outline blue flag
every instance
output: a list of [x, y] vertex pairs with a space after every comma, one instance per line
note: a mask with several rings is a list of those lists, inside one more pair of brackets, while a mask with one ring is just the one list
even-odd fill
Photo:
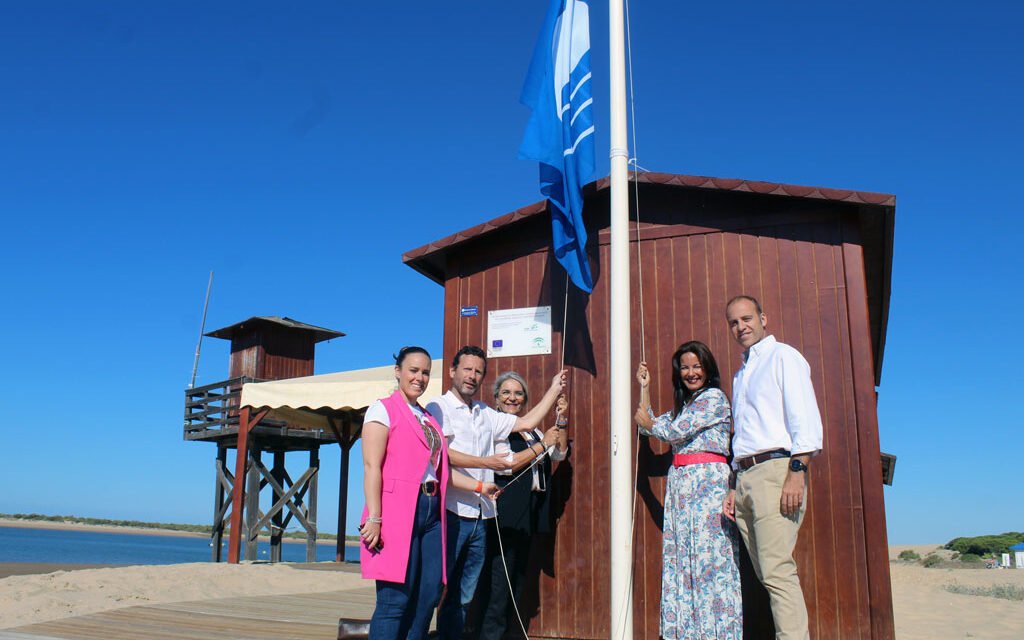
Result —
[[538, 39], [520, 100], [533, 111], [519, 150], [519, 158], [539, 161], [541, 192], [551, 203], [554, 256], [563, 265], [574, 285], [589, 294], [594, 287], [585, 248], [587, 237], [583, 219], [582, 185], [593, 173], [595, 161], [594, 134], [591, 91], [589, 19], [589, 3], [582, 0], [551, 0], [542, 30]]

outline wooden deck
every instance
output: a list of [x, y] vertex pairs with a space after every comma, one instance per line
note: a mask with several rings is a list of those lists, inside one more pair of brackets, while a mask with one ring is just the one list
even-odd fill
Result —
[[338, 617], [370, 619], [375, 601], [374, 587], [370, 586], [340, 591], [294, 595], [228, 598], [147, 606], [137, 606], [14, 628], [0, 631], [0, 640], [242, 640], [332, 640], [336, 638]]

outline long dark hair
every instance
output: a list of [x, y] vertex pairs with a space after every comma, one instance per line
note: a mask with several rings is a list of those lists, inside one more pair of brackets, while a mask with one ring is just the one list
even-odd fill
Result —
[[[720, 388], [720, 375], [718, 366], [711, 351], [704, 343], [697, 341], [690, 341], [680, 345], [672, 357], [672, 377], [674, 404], [673, 418], [677, 417], [686, 403], [690, 401], [693, 397], [708, 388]], [[703, 387], [694, 392], [690, 391], [683, 382], [680, 366], [681, 357], [687, 353], [691, 353], [697, 357], [703, 369], [705, 376], [705, 382]]]

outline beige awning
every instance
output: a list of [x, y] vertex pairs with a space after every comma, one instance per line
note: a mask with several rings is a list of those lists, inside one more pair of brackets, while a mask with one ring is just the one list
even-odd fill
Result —
[[[374, 401], [388, 396], [397, 389], [393, 365], [243, 385], [240, 405], [258, 409], [268, 408], [270, 412], [266, 418], [287, 421], [290, 426], [329, 430], [328, 416], [341, 417], [347, 413], [351, 416], [367, 407]], [[441, 360], [433, 360], [430, 383], [422, 397], [424, 402], [441, 394], [444, 371]]]

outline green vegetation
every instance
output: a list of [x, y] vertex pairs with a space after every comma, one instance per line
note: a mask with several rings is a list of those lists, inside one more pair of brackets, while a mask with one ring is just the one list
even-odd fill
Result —
[[981, 557], [993, 554], [1008, 553], [1010, 546], [1024, 542], [1024, 532], [1007, 532], [1002, 534], [971, 537], [961, 537], [955, 538], [946, 544], [945, 548], [962, 554], [973, 554]]
[[[34, 521], [57, 522], [103, 526], [130, 527], [159, 530], [182, 531], [212, 535], [212, 526], [206, 525], [145, 522], [133, 520], [118, 520], [81, 517], [70, 515], [15, 514], [0, 514], [0, 518]], [[305, 539], [305, 533], [300, 531], [286, 531], [283, 537]], [[336, 539], [338, 535], [329, 533], [317, 533], [317, 539]], [[358, 536], [347, 536], [347, 539], [358, 539]]]
[[943, 563], [943, 561], [941, 557], [933, 553], [926, 556], [921, 562], [924, 567], [929, 568], [935, 567]]
[[1024, 588], [1011, 584], [1003, 584], [978, 587], [962, 585], [954, 583], [945, 586], [946, 590], [952, 593], [968, 595], [982, 596], [1019, 601], [1024, 601]]
[[971, 553], [963, 553], [959, 558], [960, 561], [964, 563], [970, 563], [974, 564], [981, 563], [982, 559], [979, 555]]
[[920, 559], [920, 555], [911, 549], [908, 549], [903, 551], [899, 554], [898, 559], [904, 561], [916, 561]]
[[181, 531], [210, 534], [213, 527], [203, 525], [185, 524], [158, 523], [129, 520], [117, 520], [82, 517], [70, 515], [46, 515], [31, 513], [33, 514], [0, 514], [0, 518], [5, 518], [34, 521], [61, 522], [102, 526], [116, 526]]

